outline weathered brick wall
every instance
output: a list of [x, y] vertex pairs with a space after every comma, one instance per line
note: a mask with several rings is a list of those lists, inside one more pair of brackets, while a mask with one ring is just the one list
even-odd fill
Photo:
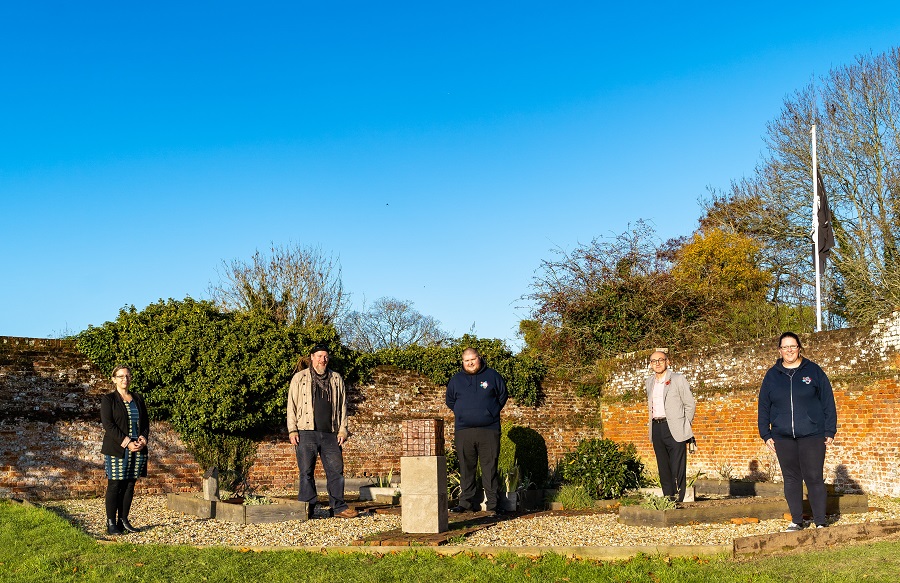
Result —
[[[2, 337], [0, 341], [0, 496], [24, 496], [51, 499], [56, 498], [101, 496], [104, 492], [106, 482], [100, 445], [102, 433], [99, 417], [100, 397], [114, 388], [111, 382], [67, 341]], [[197, 490], [200, 485], [200, 469], [182, 442], [166, 423], [151, 423], [151, 462], [147, 479], [138, 480], [137, 491], [141, 494]]]
[[[100, 452], [99, 397], [113, 386], [69, 344], [58, 341], [0, 338], [0, 495], [58, 497], [101, 495], [105, 486]], [[900, 454], [895, 437], [900, 431], [900, 313], [870, 328], [834, 331], [803, 337], [807, 356], [820, 363], [834, 383], [839, 416], [839, 434], [825, 461], [828, 480], [846, 488], [900, 497]], [[777, 357], [774, 340], [763, 342], [711, 348], [692, 354], [673, 353], [674, 367], [687, 375], [699, 403], [694, 427], [701, 449], [689, 457], [689, 471], [716, 477], [723, 465], [732, 466], [734, 477], [777, 472], [777, 466], [756, 433], [756, 395], [763, 375]], [[503, 413], [504, 419], [534, 428], [546, 439], [551, 464], [583, 439], [604, 435], [619, 442], [635, 442], [645, 463], [655, 469], [655, 459], [647, 437], [646, 407], [642, 393], [648, 350], [621, 357], [603, 402], [575, 397], [561, 382], [547, 381], [540, 407], [522, 407], [510, 401]], [[347, 476], [371, 475], [399, 469], [401, 420], [436, 416], [445, 420], [447, 444], [452, 443], [453, 417], [443, 404], [444, 389], [413, 372], [384, 367], [377, 369], [370, 384], [351, 389], [351, 439], [344, 448]], [[166, 423], [154, 423], [149, 477], [138, 484], [143, 492], [198, 490], [201, 471]], [[258, 487], [294, 488], [297, 478], [295, 459], [285, 434], [262, 439], [250, 479]]]
[[[838, 413], [838, 433], [826, 456], [826, 480], [844, 489], [900, 496], [900, 448], [895, 437], [900, 433], [900, 312], [870, 328], [847, 329], [801, 336], [806, 356], [821, 365], [832, 381]], [[688, 458], [689, 475], [700, 471], [713, 478], [718, 477], [723, 466], [730, 466], [735, 477], [759, 477], [779, 473], [777, 461], [759, 439], [757, 428], [757, 395], [762, 378], [778, 356], [776, 338], [764, 342], [715, 347], [688, 354], [671, 353], [674, 367], [688, 378], [697, 401], [697, 410], [693, 428], [698, 440], [699, 451]], [[622, 356], [607, 391], [604, 406], [604, 434], [607, 438], [635, 443], [645, 464], [655, 470], [655, 459], [647, 433], [647, 411], [643, 395], [638, 393], [647, 374], [645, 364], [651, 350]]]

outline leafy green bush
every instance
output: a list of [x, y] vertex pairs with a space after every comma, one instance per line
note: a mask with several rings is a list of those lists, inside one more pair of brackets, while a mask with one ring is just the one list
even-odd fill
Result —
[[441, 385], [445, 385], [460, 368], [462, 350], [469, 346], [477, 349], [488, 365], [498, 371], [506, 380], [509, 393], [520, 405], [536, 406], [540, 399], [540, 382], [546, 371], [545, 366], [536, 359], [525, 354], [513, 355], [502, 340], [492, 339], [479, 339], [470, 335], [465, 335], [460, 338], [452, 341], [449, 346], [423, 346], [415, 345], [402, 349], [388, 349], [377, 351], [371, 355], [371, 363], [390, 365], [422, 373], [435, 383]]
[[351, 381], [360, 374], [360, 357], [342, 346], [332, 326], [288, 327], [260, 313], [222, 313], [213, 303], [188, 299], [160, 301], [138, 312], [133, 306], [121, 310], [117, 319], [100, 327], [90, 327], [78, 336], [78, 348], [106, 373], [121, 362], [133, 367], [133, 388], [145, 396], [152, 418], [168, 420], [185, 439], [211, 434], [246, 435], [283, 427], [285, 394], [298, 357], [318, 342], [327, 342], [332, 352], [331, 365]]
[[549, 472], [547, 448], [545, 441], [541, 435], [533, 429], [506, 422], [501, 425], [501, 438], [498, 471], [501, 476], [510, 476], [517, 475], [520, 481], [527, 488], [532, 484], [537, 485], [545, 483]]
[[593, 439], [580, 442], [575, 451], [565, 454], [561, 465], [563, 478], [567, 483], [581, 485], [590, 496], [596, 499], [619, 498], [626, 490], [640, 487], [643, 465], [638, 456], [635, 446], [631, 443], [619, 444], [609, 439]]

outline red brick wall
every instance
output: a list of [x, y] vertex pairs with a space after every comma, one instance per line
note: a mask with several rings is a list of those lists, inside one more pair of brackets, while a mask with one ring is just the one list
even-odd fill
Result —
[[[51, 498], [101, 495], [105, 486], [100, 451], [99, 397], [113, 385], [66, 342], [0, 337], [0, 495]], [[900, 496], [900, 455], [896, 437], [900, 432], [900, 320], [899, 314], [870, 328], [834, 331], [803, 338], [809, 357], [821, 364], [834, 383], [839, 417], [838, 436], [826, 459], [827, 481], [873, 493]], [[694, 427], [700, 450], [689, 457], [689, 472], [702, 471], [715, 478], [723, 465], [731, 465], [735, 477], [770, 471], [773, 463], [756, 432], [756, 395], [761, 378], [776, 356], [774, 340], [739, 346], [721, 346], [686, 355], [672, 354], [674, 366], [689, 378], [698, 403]], [[647, 436], [646, 407], [641, 393], [650, 349], [622, 357], [602, 400], [576, 398], [564, 384], [548, 380], [543, 388], [544, 398], [539, 407], [521, 407], [511, 400], [503, 412], [503, 418], [535, 429], [546, 439], [551, 465], [584, 438], [604, 436], [618, 441], [635, 443], [646, 465], [655, 469], [655, 460]], [[401, 420], [436, 416], [445, 420], [447, 444], [452, 444], [453, 417], [444, 405], [444, 390], [415, 373], [382, 366], [375, 372], [372, 383], [351, 389], [351, 439], [345, 447], [346, 474], [351, 477], [399, 471]], [[138, 482], [140, 492], [186, 491], [199, 489], [201, 470], [166, 423], [153, 423], [149, 477]], [[262, 439], [250, 478], [257, 487], [294, 488], [297, 477], [295, 460], [285, 434]]]

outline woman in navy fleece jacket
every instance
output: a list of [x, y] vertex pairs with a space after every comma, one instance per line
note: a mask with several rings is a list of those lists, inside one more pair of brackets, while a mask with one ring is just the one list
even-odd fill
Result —
[[837, 417], [833, 391], [828, 377], [818, 365], [802, 356], [802, 345], [797, 335], [786, 331], [779, 339], [780, 358], [764, 377], [759, 396], [758, 421], [759, 433], [769, 449], [776, 453], [783, 474], [785, 495], [793, 520], [786, 530], [794, 532], [803, 528], [803, 481], [806, 485], [814, 521], [817, 527], [826, 527], [826, 493], [823, 476], [826, 447], [832, 443], [837, 430]]

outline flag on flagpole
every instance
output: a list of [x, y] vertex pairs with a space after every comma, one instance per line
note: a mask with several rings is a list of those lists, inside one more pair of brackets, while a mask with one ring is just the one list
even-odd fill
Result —
[[[825, 263], [835, 242], [832, 224], [832, 218], [821, 173], [817, 172], [817, 192], [818, 198], [813, 218], [814, 229], [812, 235], [814, 240], [813, 251], [813, 261], [818, 260], [819, 273], [824, 273]], [[816, 257], [816, 248], [818, 248], [818, 257]]]

